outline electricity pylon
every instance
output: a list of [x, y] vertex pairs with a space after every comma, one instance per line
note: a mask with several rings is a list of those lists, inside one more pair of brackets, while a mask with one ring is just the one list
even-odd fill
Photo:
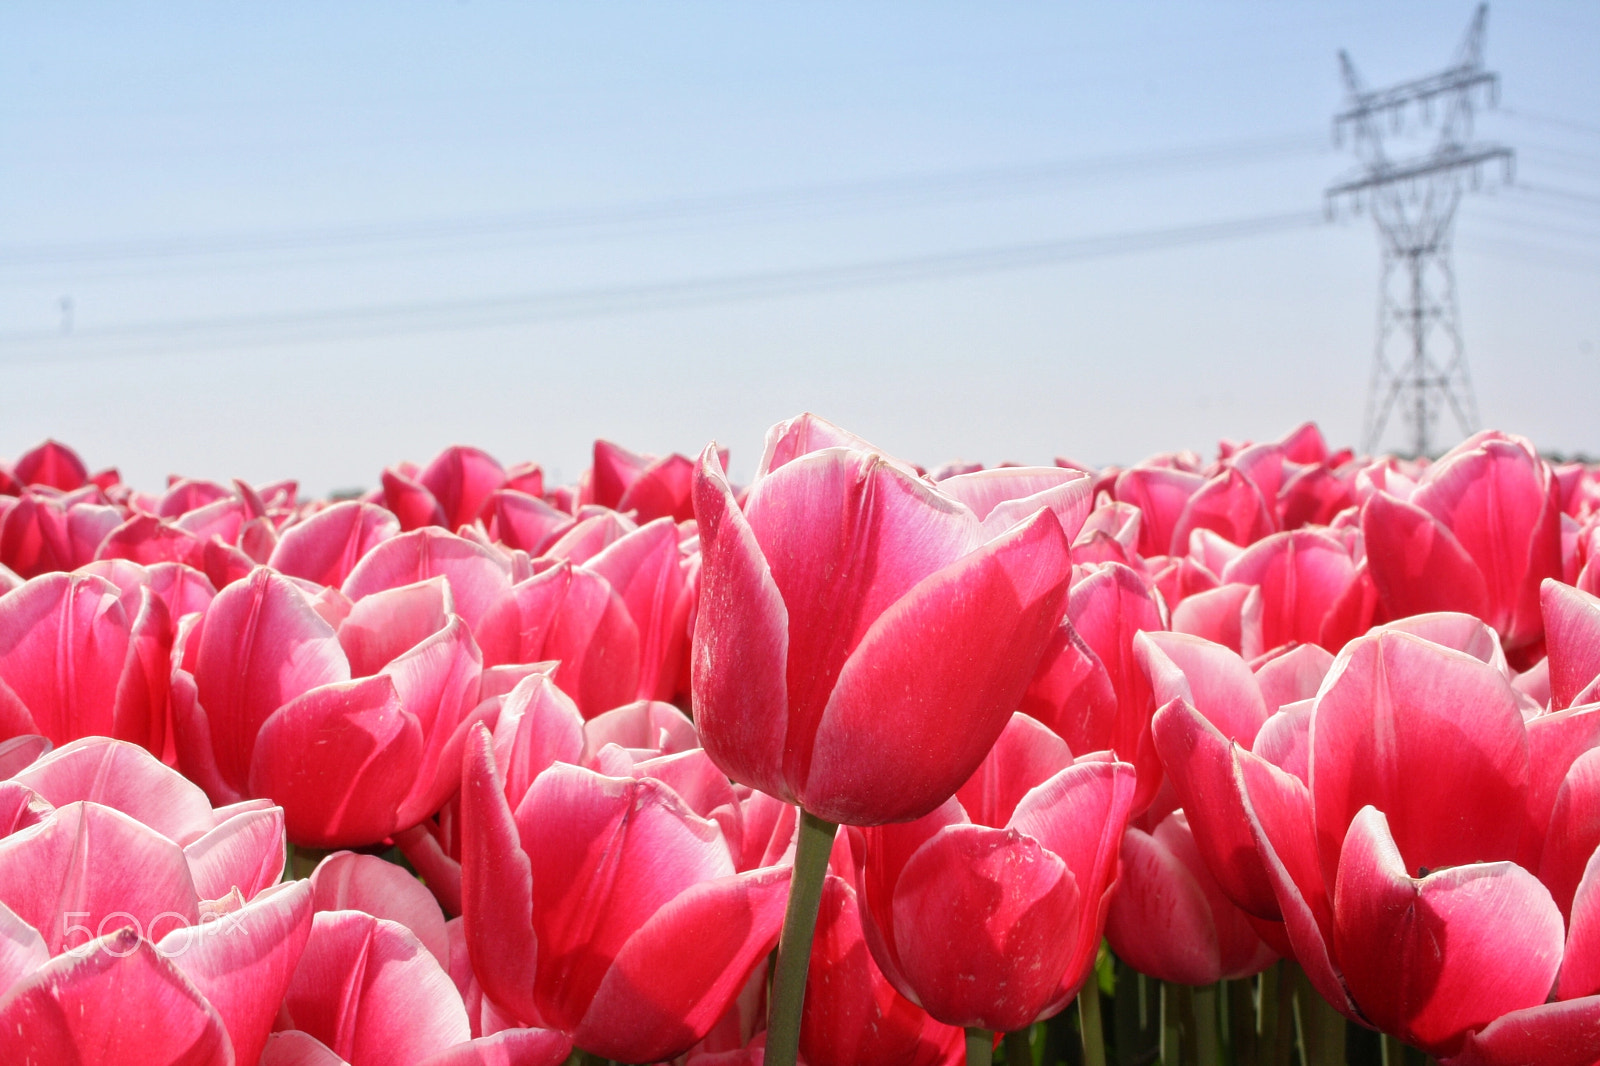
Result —
[[[1432, 455], [1435, 428], [1442, 406], [1449, 405], [1464, 436], [1476, 430], [1477, 414], [1460, 330], [1451, 249], [1455, 211], [1466, 187], [1477, 191], [1487, 179], [1510, 183], [1514, 159], [1511, 148], [1472, 140], [1474, 108], [1480, 98], [1489, 108], [1498, 102], [1498, 76], [1482, 67], [1487, 4], [1479, 5], [1452, 65], [1441, 71], [1382, 89], [1367, 89], [1346, 51], [1339, 56], [1349, 104], [1333, 121], [1336, 145], [1351, 131], [1361, 170], [1326, 189], [1330, 216], [1343, 204], [1356, 211], [1369, 210], [1380, 235], [1383, 255], [1376, 349], [1364, 420], [1363, 450], [1373, 454], [1396, 407], [1407, 426], [1412, 455]], [[1412, 131], [1437, 124], [1437, 139], [1428, 153], [1392, 160], [1383, 138]]]

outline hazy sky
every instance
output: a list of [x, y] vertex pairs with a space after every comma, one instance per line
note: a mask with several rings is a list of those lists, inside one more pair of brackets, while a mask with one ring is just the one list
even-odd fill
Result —
[[[696, 451], [713, 436], [733, 449], [735, 473], [749, 473], [767, 424], [810, 408], [911, 459], [1128, 461], [1174, 447], [1209, 450], [1219, 436], [1266, 438], [1313, 417], [1336, 443], [1357, 439], [1373, 346], [1379, 254], [1369, 220], [1314, 224], [1325, 186], [1355, 166], [1328, 134], [1343, 95], [1335, 55], [1344, 46], [1374, 85], [1445, 67], [1474, 9], [1468, 2], [1042, 4], [500, 4], [469, 3], [94, 4], [8, 2], [0, 18], [0, 456], [54, 435], [146, 487], [173, 473], [301, 478], [308, 490], [374, 485], [383, 465], [465, 441], [573, 478], [599, 435], [643, 451]], [[1455, 257], [1466, 346], [1484, 423], [1529, 434], [1547, 449], [1600, 451], [1600, 7], [1504, 1], [1491, 9], [1486, 60], [1502, 77], [1502, 110], [1481, 115], [1478, 134], [1517, 148], [1519, 188], [1470, 197], [1461, 208]]]

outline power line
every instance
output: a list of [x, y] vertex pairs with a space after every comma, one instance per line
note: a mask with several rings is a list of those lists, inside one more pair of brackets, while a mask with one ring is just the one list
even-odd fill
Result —
[[1501, 109], [1503, 114], [1542, 125], [1564, 129], [1590, 136], [1600, 138], [1600, 126], [1526, 109], [1506, 107]]
[[238, 255], [265, 255], [333, 249], [371, 249], [374, 254], [388, 254], [395, 245], [488, 240], [555, 238], [606, 230], [769, 217], [797, 209], [880, 208], [886, 203], [979, 196], [1002, 196], [1132, 173], [1232, 164], [1324, 152], [1320, 139], [1310, 134], [1293, 134], [1171, 149], [1052, 161], [1002, 168], [988, 168], [591, 207], [397, 223], [81, 242], [0, 246], [0, 268], [139, 262]]
[[1322, 226], [1327, 223], [1320, 212], [1295, 211], [1208, 223], [820, 267], [706, 277], [666, 282], [514, 294], [468, 300], [379, 305], [78, 328], [70, 338], [46, 331], [0, 334], [0, 364], [106, 356], [141, 355], [196, 348], [230, 348], [422, 332], [446, 332], [560, 319], [591, 317], [925, 281], [1019, 269], [1117, 255], [1185, 247]]

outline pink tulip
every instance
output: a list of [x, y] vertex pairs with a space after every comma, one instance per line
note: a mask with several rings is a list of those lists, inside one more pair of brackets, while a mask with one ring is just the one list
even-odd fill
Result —
[[917, 817], [937, 807], [975, 768], [1017, 704], [1061, 614], [1069, 568], [1068, 547], [1055, 514], [1045, 510], [991, 539], [972, 510], [876, 454], [837, 447], [803, 454], [759, 476], [740, 509], [712, 448], [701, 459], [695, 497], [702, 551], [701, 598], [695, 625], [693, 676], [694, 708], [707, 751], [733, 779], [795, 803], [829, 822], [865, 824]]
[[631, 452], [608, 441], [596, 440], [591, 474], [592, 502], [622, 512], [633, 511], [642, 524], [665, 516], [678, 523], [694, 516], [692, 493], [695, 466], [693, 461], [681, 455], [674, 454], [658, 458]]
[[11, 467], [11, 475], [22, 485], [47, 487], [69, 492], [89, 484], [89, 474], [84, 462], [72, 448], [53, 440], [47, 440], [20, 457]]
[[59, 748], [0, 786], [27, 789], [43, 804], [41, 820], [0, 840], [0, 1056], [7, 1062], [159, 1063], [253, 1061], [259, 1057], [311, 924], [310, 885], [276, 885], [283, 859], [282, 811], [255, 804], [213, 811], [200, 791], [136, 746], [95, 737]]
[[[1589, 709], [1526, 719], [1494, 635], [1472, 619], [1439, 615], [1404, 620], [1349, 643], [1305, 710], [1275, 715], [1283, 727], [1260, 731], [1252, 751], [1230, 742], [1179, 696], [1156, 715], [1156, 740], [1208, 867], [1232, 901], [1262, 920], [1277, 921], [1314, 986], [1340, 1010], [1440, 1056], [1455, 1055], [1492, 1022], [1544, 1004], [1582, 914], [1580, 879], [1600, 834], [1578, 832], [1574, 816], [1593, 810], [1593, 760], [1586, 754], [1600, 739], [1600, 719]], [[1564, 930], [1564, 899], [1572, 902], [1572, 934]]]
[[508, 801], [488, 731], [479, 729], [469, 743], [463, 773], [462, 884], [465, 932], [474, 971], [487, 995], [511, 1017], [560, 1029], [585, 1051], [625, 1061], [650, 1062], [678, 1055], [705, 1035], [776, 941], [790, 873], [786, 866], [739, 873], [718, 823], [696, 816], [671, 787], [653, 778], [621, 779], [560, 763], [536, 775], [514, 808]]
[[946, 1024], [1002, 1031], [1018, 1030], [1065, 1007], [1090, 975], [1118, 874], [1118, 848], [1133, 801], [1135, 775], [1129, 764], [1091, 759], [1075, 762], [1065, 744], [1038, 723], [1020, 714], [1014, 716], [992, 751], [958, 793], [935, 812], [911, 822], [856, 830], [866, 854], [857, 877], [866, 939], [881, 970], [900, 992]]
[[284, 804], [289, 838], [298, 843], [321, 847], [374, 843], [431, 815], [456, 789], [460, 743], [479, 694], [480, 655], [444, 577], [377, 591], [357, 601], [335, 630], [294, 582], [263, 567], [218, 594], [187, 641], [183, 657], [173, 676], [180, 765], [219, 802], [264, 795]]
[[1134, 656], [1134, 637], [1139, 633], [1166, 629], [1161, 602], [1131, 568], [1113, 562], [1092, 568], [1071, 587], [1066, 612], [1019, 706], [1058, 733], [1076, 751], [1110, 750], [1137, 768], [1140, 782], [1134, 810], [1147, 808], [1160, 786], [1163, 772], [1151, 739], [1150, 722], [1156, 707], [1149, 682]]
[[484, 1066], [512, 1060], [522, 1066], [556, 1066], [567, 1058], [572, 1045], [559, 1034], [537, 1029], [512, 1029], [474, 1040], [466, 1008], [449, 974], [404, 925], [358, 911], [338, 910], [316, 913], [306, 946], [286, 993], [278, 1022], [280, 1046], [270, 1048], [264, 1061], [276, 1064], [338, 1062], [359, 1066]]
[[824, 883], [809, 972], [801, 1033], [801, 1056], [810, 1066], [849, 1066], [856, 1063], [884, 1063], [893, 1066], [942, 1066], [962, 1062], [964, 1035], [961, 1029], [937, 1021], [897, 991], [874, 963], [865, 938], [848, 842], [841, 839], [834, 849], [837, 862]]
[[[392, 467], [383, 472], [383, 503], [399, 518], [402, 529], [408, 531], [431, 525], [453, 531], [476, 520], [491, 494], [507, 486], [510, 475], [495, 459], [479, 449], [454, 445], [444, 450], [423, 469]], [[517, 470], [518, 487], [529, 488], [536, 494], [542, 489], [542, 479], [537, 468]]]
[[478, 632], [489, 665], [560, 660], [556, 681], [577, 700], [589, 717], [635, 699], [669, 700], [679, 688], [679, 672], [684, 658], [691, 598], [690, 567], [680, 546], [678, 529], [668, 519], [659, 519], [613, 540], [579, 565], [558, 562], [515, 586], [489, 610]]
[[1259, 973], [1278, 957], [1256, 932], [1247, 915], [1228, 899], [1204, 864], [1185, 816], [1180, 810], [1164, 818], [1151, 834], [1130, 825], [1121, 842], [1121, 880], [1107, 917], [1106, 935], [1114, 952], [1135, 969], [1160, 980], [1191, 985], [1206, 985]]
[[375, 505], [344, 500], [285, 528], [267, 560], [268, 565], [284, 574], [330, 586], [341, 586], [356, 566], [375, 546], [399, 534], [400, 526], [393, 514]]
[[1471, 438], [1429, 467], [1407, 501], [1381, 492], [1367, 500], [1362, 517], [1368, 563], [1381, 603], [1390, 617], [1445, 610], [1475, 614], [1499, 632], [1509, 651], [1536, 645], [1542, 634], [1538, 600], [1540, 581], [1561, 576], [1560, 515], [1558, 488], [1550, 468], [1525, 439], [1485, 431]]
[[35, 578], [0, 598], [0, 738], [39, 733], [57, 744], [89, 735], [112, 736], [140, 743], [159, 755], [165, 750], [168, 712], [167, 660], [172, 643], [171, 622], [165, 603], [148, 588], [135, 586], [124, 591], [96, 575], [55, 573]]

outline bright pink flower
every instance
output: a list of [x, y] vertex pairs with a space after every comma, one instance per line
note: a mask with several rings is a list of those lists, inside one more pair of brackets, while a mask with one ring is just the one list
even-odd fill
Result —
[[[452, 532], [476, 520], [491, 494], [507, 486], [508, 473], [495, 459], [479, 449], [457, 445], [446, 448], [420, 471], [404, 466], [387, 468], [382, 475], [384, 503], [399, 518], [402, 529], [408, 531], [427, 526], [441, 526]], [[518, 470], [519, 486], [537, 493], [542, 489], [542, 478], [536, 468]]]
[[1584, 866], [1600, 839], [1593, 814], [1600, 799], [1593, 748], [1600, 739], [1600, 717], [1592, 708], [1524, 719], [1525, 704], [1511, 685], [1499, 643], [1481, 623], [1460, 616], [1436, 615], [1405, 619], [1350, 643], [1339, 656], [1311, 702], [1276, 714], [1249, 751], [1226, 738], [1179, 696], [1157, 713], [1156, 739], [1207, 866], [1233, 901], [1260, 919], [1276, 920], [1315, 987], [1339, 1009], [1439, 1055], [1457, 1054], [1474, 1031], [1544, 1003], [1563, 960], [1564, 912], [1571, 906], [1573, 938], [1581, 926]]
[[1113, 562], [1091, 568], [1071, 586], [1066, 611], [1019, 706], [1026, 713], [1047, 725], [1077, 751], [1109, 750], [1138, 769], [1140, 785], [1134, 809], [1141, 812], [1153, 799], [1162, 781], [1161, 765], [1150, 736], [1150, 722], [1156, 706], [1148, 679], [1135, 658], [1134, 637], [1139, 633], [1166, 629], [1161, 602], [1134, 570]]
[[356, 566], [372, 549], [400, 532], [399, 522], [392, 513], [375, 505], [356, 501], [344, 501], [319, 511], [284, 529], [266, 563], [283, 574], [330, 586], [341, 586]]
[[1428, 468], [1407, 501], [1379, 491], [1367, 500], [1362, 517], [1368, 563], [1381, 603], [1390, 618], [1431, 611], [1460, 611], [1478, 616], [1498, 631], [1510, 651], [1536, 644], [1542, 635], [1538, 596], [1541, 580], [1561, 577], [1561, 532], [1558, 487], [1550, 468], [1525, 439], [1488, 431], [1470, 438]]
[[1118, 850], [1133, 799], [1135, 780], [1131, 765], [1094, 758], [1074, 762], [1068, 747], [1036, 721], [1015, 714], [992, 751], [958, 793], [933, 813], [912, 822], [858, 829], [866, 851], [857, 877], [866, 939], [882, 971], [900, 992], [945, 1023], [1012, 1032], [1059, 1011], [1075, 996], [1092, 969], [1117, 876]]
[[964, 1035], [961, 1029], [937, 1021], [895, 989], [874, 962], [865, 939], [848, 839], [841, 836], [833, 851], [837, 862], [825, 878], [808, 973], [801, 1034], [801, 1056], [810, 1066], [851, 1066], [858, 1063], [882, 1063], [896, 1066], [953, 1066], [964, 1059]]
[[1258, 973], [1279, 957], [1256, 933], [1247, 915], [1226, 896], [1203, 862], [1184, 814], [1179, 810], [1163, 819], [1151, 834], [1130, 825], [1121, 844], [1121, 878], [1108, 915], [1106, 935], [1114, 952], [1135, 969], [1160, 980], [1191, 985], [1206, 985]]
[[534, 1029], [510, 1029], [475, 1040], [464, 1002], [445, 968], [404, 925], [351, 909], [316, 913], [307, 944], [285, 995], [274, 1046], [262, 1061], [275, 1064], [341, 1062], [354, 1066], [487, 1066], [511, 1061], [523, 1066], [558, 1066], [570, 1053], [572, 1044], [558, 1033]]
[[624, 1061], [647, 1062], [673, 1057], [695, 1044], [720, 1017], [776, 941], [789, 881], [788, 866], [739, 872], [719, 824], [695, 814], [673, 788], [654, 778], [614, 778], [560, 762], [537, 774], [514, 807], [507, 800], [489, 734], [479, 729], [469, 742], [463, 774], [462, 886], [466, 937], [474, 970], [486, 994], [511, 1017], [560, 1029], [587, 1051]]
[[640, 524], [667, 516], [677, 523], [694, 517], [694, 506], [692, 496], [695, 466], [693, 460], [678, 454], [659, 457], [634, 453], [605, 440], [595, 440], [591, 477], [592, 502], [622, 512], [634, 511]]
[[86, 735], [112, 736], [136, 742], [161, 755], [167, 746], [168, 690], [166, 676], [172, 639], [171, 622], [165, 602], [147, 587], [131, 586], [125, 591], [96, 575], [56, 573], [35, 578], [0, 598], [0, 739], [23, 734], [40, 734], [59, 744]]
[[1046, 509], [992, 539], [972, 510], [877, 454], [840, 447], [808, 452], [757, 477], [741, 511], [711, 447], [703, 455], [695, 492], [702, 560], [693, 667], [694, 706], [706, 750], [730, 776], [835, 822], [865, 824], [917, 817], [934, 808], [971, 774], [1017, 704], [1062, 612], [1070, 564], [1066, 539], [1054, 514]]
[[452, 586], [443, 577], [376, 591], [357, 601], [335, 630], [296, 583], [263, 567], [218, 595], [188, 638], [173, 684], [180, 765], [219, 802], [264, 795], [284, 804], [290, 840], [321, 847], [374, 843], [431, 815], [456, 789], [460, 746], [469, 717], [479, 701], [480, 655], [464, 620], [456, 614]]
[[84, 462], [72, 448], [53, 440], [46, 440], [17, 459], [11, 469], [12, 476], [22, 485], [48, 487], [70, 492], [89, 484], [89, 474]]

